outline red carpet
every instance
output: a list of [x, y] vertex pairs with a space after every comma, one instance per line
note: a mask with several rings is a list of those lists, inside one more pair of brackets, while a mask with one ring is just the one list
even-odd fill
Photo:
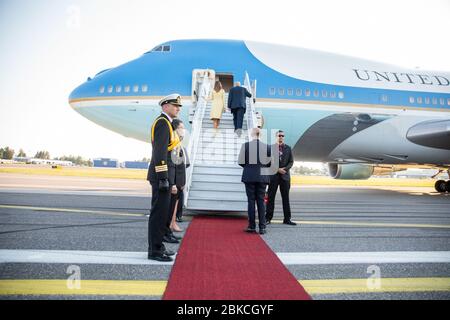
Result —
[[171, 273], [163, 299], [172, 300], [298, 300], [311, 299], [296, 279], [281, 262], [275, 254], [258, 234], [248, 234], [243, 231], [247, 226], [247, 220], [239, 218], [207, 217], [195, 217], [187, 230]]

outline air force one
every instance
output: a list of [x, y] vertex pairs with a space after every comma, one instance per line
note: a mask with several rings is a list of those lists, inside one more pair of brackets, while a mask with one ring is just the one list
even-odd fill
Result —
[[[136, 59], [114, 68], [104, 70], [78, 87], [70, 94], [69, 102], [73, 109], [85, 117], [102, 126], [125, 136], [149, 142], [151, 123], [160, 112], [158, 102], [162, 97], [174, 92], [181, 93], [184, 103], [180, 116], [186, 124], [197, 103], [198, 89], [195, 75], [198, 70], [209, 70], [223, 85], [227, 92], [235, 80], [244, 82], [246, 72], [254, 81], [250, 87], [257, 99], [254, 107], [263, 123], [263, 128], [270, 131], [281, 129], [286, 133], [286, 143], [292, 146], [296, 161], [328, 162], [331, 176], [337, 179], [366, 179], [375, 174], [412, 167], [428, 167], [450, 172], [450, 73], [444, 72], [403, 69], [393, 65], [301, 48], [248, 41], [222, 40], [178, 40], [164, 43]], [[438, 192], [450, 192], [450, 181], [439, 180], [435, 185]]]

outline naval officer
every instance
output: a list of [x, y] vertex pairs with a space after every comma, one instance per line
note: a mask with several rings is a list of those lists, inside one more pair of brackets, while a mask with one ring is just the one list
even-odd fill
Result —
[[174, 260], [169, 256], [175, 253], [166, 250], [162, 242], [165, 231], [165, 227], [168, 217], [171, 195], [169, 181], [169, 171], [173, 167], [168, 165], [171, 160], [171, 152], [181, 143], [172, 125], [172, 121], [178, 114], [182, 105], [180, 94], [172, 94], [163, 98], [159, 103], [162, 109], [162, 113], [153, 122], [151, 131], [152, 149], [152, 157], [148, 171], [147, 178], [151, 185], [152, 191], [152, 206], [149, 219], [148, 234], [148, 259], [166, 262]]

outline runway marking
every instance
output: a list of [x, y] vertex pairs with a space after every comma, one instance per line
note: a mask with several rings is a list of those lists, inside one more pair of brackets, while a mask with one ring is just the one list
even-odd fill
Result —
[[380, 278], [380, 286], [377, 288], [368, 284], [373, 279], [338, 279], [316, 280], [299, 280], [309, 294], [330, 294], [369, 293], [406, 292], [450, 292], [450, 278], [440, 278], [437, 277], [433, 278]]
[[21, 210], [46, 211], [54, 212], [73, 213], [79, 213], [94, 214], [114, 216], [127, 216], [142, 217], [146, 215], [144, 214], [127, 213], [111, 211], [93, 210], [74, 209], [64, 208], [41, 207], [31, 206], [27, 206], [5, 205], [0, 205], [0, 208], [14, 209]]
[[379, 264], [384, 263], [450, 263], [450, 251], [390, 251], [388, 252], [307, 252], [303, 253], [293, 252], [285, 252], [277, 253], [277, 255], [284, 265], [312, 265], [335, 264], [371, 264], [375, 263]]
[[[80, 280], [80, 289], [68, 289], [68, 280], [0, 280], [0, 296], [11, 295], [91, 295], [152, 296], [162, 296], [167, 286], [167, 281], [148, 280], [149, 281], [123, 280]], [[374, 293], [401, 292], [450, 292], [450, 278], [445, 278], [431, 277], [429, 278], [380, 278], [380, 284], [379, 288], [374, 288], [368, 285], [369, 279], [333, 279], [311, 280], [299, 280], [309, 294], [315, 295], [326, 294]]]
[[167, 281], [143, 281], [109, 280], [80, 280], [80, 289], [69, 289], [67, 280], [0, 280], [0, 295], [117, 295], [156, 296], [162, 296], [167, 285]]
[[59, 263], [66, 264], [70, 263], [85, 264], [95, 264], [140, 265], [172, 265], [174, 262], [160, 262], [147, 259], [147, 252], [135, 252], [113, 251], [92, 251], [58, 250], [0, 250], [0, 263]]
[[[442, 228], [446, 229], [450, 228], [450, 224], [414, 224], [392, 223], [388, 223], [366, 222], [344, 221], [325, 221], [317, 220], [319, 221], [301, 220], [296, 220], [295, 223], [302, 225], [333, 225], [352, 226], [375, 227], [403, 228]], [[270, 222], [277, 224], [281, 224], [284, 222], [281, 220], [273, 220]]]
[[[400, 263], [450, 263], [450, 251], [392, 251], [390, 252], [280, 252], [276, 254], [284, 265], [302, 265], [347, 264]], [[147, 252], [104, 251], [86, 251], [64, 250], [12, 250], [2, 249], [0, 252], [0, 263], [53, 263], [70, 264], [74, 263], [79, 264], [112, 264], [135, 265], [172, 265], [173, 262], [164, 263], [152, 260], [147, 260]]]

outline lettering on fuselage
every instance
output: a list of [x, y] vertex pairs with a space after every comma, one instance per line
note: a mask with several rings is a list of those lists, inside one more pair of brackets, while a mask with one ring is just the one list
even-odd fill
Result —
[[356, 69], [352, 69], [359, 80], [364, 81], [369, 81], [369, 80], [381, 82], [403, 83], [416, 84], [426, 85], [445, 86], [450, 86], [450, 81], [446, 77], [439, 75], [418, 74], [408, 73], [401, 73], [380, 71], [366, 70]]

